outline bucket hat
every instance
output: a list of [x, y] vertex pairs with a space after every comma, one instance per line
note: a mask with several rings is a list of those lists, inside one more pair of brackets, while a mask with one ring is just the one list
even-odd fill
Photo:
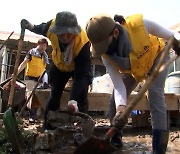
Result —
[[64, 34], [66, 33], [78, 35], [81, 31], [81, 29], [79, 25], [78, 24], [77, 20], [76, 15], [72, 13], [67, 11], [62, 11], [64, 12], [60, 12], [56, 14], [55, 24], [53, 25], [49, 31], [58, 35]]
[[92, 44], [92, 56], [98, 58], [104, 53], [107, 51], [109, 44], [109, 40], [108, 35], [109, 37], [111, 33], [112, 35], [113, 29], [114, 29], [116, 24], [115, 22], [110, 16], [106, 15], [98, 15], [93, 17], [88, 21], [88, 22], [86, 26], [86, 32], [88, 37]]

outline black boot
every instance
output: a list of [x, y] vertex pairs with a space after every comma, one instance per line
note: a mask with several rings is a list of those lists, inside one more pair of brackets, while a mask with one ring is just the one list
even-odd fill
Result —
[[169, 136], [169, 131], [167, 130], [162, 130], [154, 129], [152, 133], [153, 133], [153, 139], [152, 144], [153, 150], [153, 154], [165, 154], [167, 147]]
[[111, 139], [110, 141], [112, 145], [118, 148], [121, 148], [123, 146], [122, 139], [122, 131], [120, 131], [114, 135]]

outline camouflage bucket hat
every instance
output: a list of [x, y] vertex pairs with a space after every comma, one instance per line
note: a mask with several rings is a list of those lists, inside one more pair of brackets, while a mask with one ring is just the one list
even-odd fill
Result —
[[78, 24], [77, 20], [76, 15], [72, 13], [67, 11], [65, 11], [57, 13], [55, 21], [55, 23], [51, 28], [49, 31], [58, 35], [64, 34], [66, 33], [78, 35], [81, 31], [81, 29], [79, 25]]

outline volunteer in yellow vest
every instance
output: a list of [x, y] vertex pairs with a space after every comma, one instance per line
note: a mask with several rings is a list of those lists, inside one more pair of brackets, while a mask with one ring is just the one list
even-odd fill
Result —
[[[104, 15], [98, 15], [91, 18], [88, 22], [86, 28], [87, 35], [89, 39], [92, 44], [93, 49], [92, 54], [95, 57], [101, 58], [111, 78], [114, 85], [114, 96], [110, 102], [110, 118], [113, 126], [118, 128], [117, 122], [115, 116], [122, 113], [126, 106], [127, 98], [132, 91], [136, 86], [138, 82], [146, 78], [148, 75], [156, 65], [158, 61], [162, 51], [165, 47], [165, 42], [161, 39], [168, 40], [175, 34], [173, 31], [164, 28], [159, 25], [158, 24], [143, 18], [142, 14], [135, 14], [137, 15], [132, 15], [126, 18], [122, 21], [122, 25], [115, 22], [110, 16]], [[159, 154], [165, 153], [168, 141], [168, 127], [167, 120], [166, 107], [164, 97], [164, 85], [167, 73], [167, 70], [164, 70], [156, 79], [153, 83], [148, 90], [148, 97], [150, 105], [150, 109], [152, 118], [153, 140], [152, 142], [153, 146], [153, 152]], [[114, 146], [120, 147], [122, 146], [121, 137], [122, 134], [119, 132], [112, 137], [111, 142]], [[180, 43], [174, 38], [174, 48], [177, 54], [180, 54]], [[165, 62], [170, 58], [167, 55]]]
[[[46, 50], [48, 45], [48, 41], [44, 38], [42, 38], [38, 40], [38, 45], [37, 47], [30, 50], [24, 59], [24, 60], [20, 65], [18, 68], [18, 75], [25, 67], [26, 69], [25, 75], [25, 79], [27, 90], [27, 97], [29, 96], [39, 78], [43, 72], [46, 68], [46, 65], [49, 64], [48, 56], [45, 50]], [[33, 103], [31, 98], [27, 105], [27, 107], [31, 109], [30, 114], [29, 122], [34, 122], [35, 114], [35, 110], [37, 109], [33, 109], [34, 104]], [[47, 73], [45, 73], [42, 79], [42, 83], [39, 87], [38, 85], [38, 89], [47, 89], [48, 87], [48, 77]]]
[[47, 114], [49, 110], [56, 111], [60, 106], [60, 99], [63, 92], [64, 88], [70, 77], [73, 77], [73, 82], [71, 92], [70, 100], [75, 100], [78, 104], [79, 111], [87, 113], [88, 111], [88, 102], [87, 97], [89, 84], [91, 84], [91, 70], [90, 49], [90, 45], [89, 41], [85, 32], [78, 24], [76, 16], [72, 13], [67, 11], [58, 12], [55, 19], [49, 21], [49, 22], [38, 25], [33, 25], [24, 19], [21, 21], [21, 25], [24, 26], [31, 31], [35, 33], [43, 35], [49, 38], [53, 49], [52, 54], [53, 65], [50, 69], [51, 94], [51, 96], [46, 108], [44, 125], [45, 129], [51, 129], [51, 125], [47, 124]]

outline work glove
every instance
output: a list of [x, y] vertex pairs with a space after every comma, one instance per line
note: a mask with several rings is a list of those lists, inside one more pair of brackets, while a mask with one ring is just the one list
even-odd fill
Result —
[[70, 100], [69, 102], [68, 100], [67, 111], [70, 111], [68, 112], [73, 113], [78, 112], [78, 108], [77, 103], [75, 100]]
[[23, 19], [21, 21], [21, 28], [24, 29], [32, 30], [34, 27], [35, 26], [28, 21], [29, 20]]
[[116, 110], [116, 114], [113, 119], [112, 122], [112, 126], [113, 126], [120, 129], [121, 130], [126, 124], [128, 119], [126, 118], [128, 117], [121, 117], [121, 115], [124, 111], [125, 110], [125, 106], [121, 105], [117, 106]]
[[175, 33], [177, 34], [174, 34], [174, 38], [172, 47], [175, 52], [179, 57], [180, 55], [180, 34], [179, 33]]

